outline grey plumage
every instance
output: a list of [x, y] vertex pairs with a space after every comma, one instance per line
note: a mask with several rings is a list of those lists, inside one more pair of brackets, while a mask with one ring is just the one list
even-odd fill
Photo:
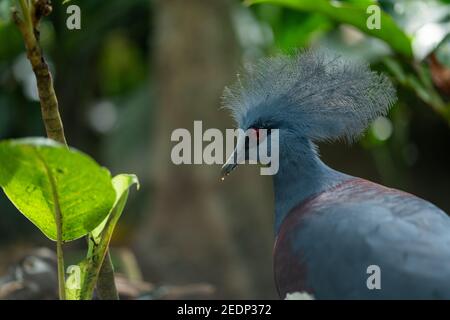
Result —
[[245, 123], [245, 117], [255, 109], [260, 113], [270, 112], [273, 118], [282, 117], [302, 118], [308, 120], [302, 123], [304, 136], [316, 141], [342, 138], [351, 141], [358, 137], [375, 118], [381, 115], [386, 115], [389, 109], [396, 100], [395, 90], [387, 77], [370, 70], [368, 65], [360, 61], [351, 61], [330, 52], [322, 50], [299, 52], [292, 56], [283, 55], [262, 59], [255, 63], [246, 65], [241, 76], [235, 84], [225, 89], [223, 97], [224, 106], [231, 109], [233, 116], [239, 124]]
[[[334, 54], [307, 50], [290, 57], [286, 56], [264, 59], [257, 63], [246, 67], [239, 81], [224, 92], [224, 104], [229, 108], [241, 129], [256, 128], [279, 129], [279, 171], [274, 177], [276, 242], [274, 252], [274, 267], [277, 286], [281, 298], [285, 298], [287, 293], [306, 291], [317, 298], [332, 299], [382, 298], [450, 299], [450, 218], [441, 210], [429, 202], [404, 192], [386, 187], [336, 171], [320, 161], [314, 141], [340, 139], [354, 141], [376, 117], [386, 114], [395, 101], [395, 90], [387, 77], [371, 71], [366, 64], [345, 59]], [[371, 290], [367, 285], [367, 268], [373, 264], [381, 268], [381, 290]]]

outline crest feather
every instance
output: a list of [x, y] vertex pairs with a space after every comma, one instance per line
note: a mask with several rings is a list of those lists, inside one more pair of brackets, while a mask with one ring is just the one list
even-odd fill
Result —
[[396, 102], [396, 92], [389, 79], [384, 75], [371, 71], [367, 64], [360, 62], [350, 61], [338, 55], [323, 51], [304, 51], [291, 56], [284, 55], [268, 58], [264, 58], [253, 64], [249, 64], [244, 67], [243, 73], [235, 84], [225, 89], [223, 97], [224, 106], [230, 109], [239, 125], [249, 112], [255, 108], [273, 108], [273, 113], [284, 114], [285, 118], [296, 121], [306, 136], [313, 140], [323, 140], [344, 138], [350, 141], [360, 135], [375, 118], [382, 115], [386, 115], [389, 109]]

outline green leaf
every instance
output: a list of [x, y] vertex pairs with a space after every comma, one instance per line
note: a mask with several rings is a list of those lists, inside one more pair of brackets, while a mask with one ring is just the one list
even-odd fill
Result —
[[[139, 181], [136, 175], [132, 174], [121, 174], [116, 176], [112, 179], [112, 183], [116, 193], [116, 197], [115, 202], [111, 211], [111, 214], [106, 217], [103, 222], [99, 225], [92, 231], [92, 235], [97, 243], [100, 243], [101, 235], [111, 215], [116, 215], [115, 219], [117, 223], [117, 221], [120, 217], [124, 208], [120, 206], [125, 205], [128, 195], [128, 190], [132, 185], [136, 184], [139, 190]], [[124, 202], [123, 204], [120, 202]]]
[[11, 20], [11, 16], [12, 0], [0, 0], [0, 26], [7, 23]]
[[66, 298], [70, 300], [92, 299], [93, 291], [97, 282], [100, 269], [104, 261], [111, 237], [118, 220], [122, 213], [128, 197], [129, 188], [136, 183], [139, 189], [138, 179], [135, 175], [127, 174], [122, 174], [113, 178], [112, 182], [116, 193], [116, 200], [111, 212], [105, 220], [90, 234], [89, 241], [89, 248], [87, 257], [76, 266], [72, 266], [70, 274], [66, 281]]
[[85, 154], [73, 149], [69, 149], [51, 140], [40, 138], [32, 138], [7, 141], [0, 143], [0, 185], [13, 204], [50, 239], [57, 240], [57, 228], [54, 215], [60, 210], [62, 221], [62, 241], [76, 240], [94, 230], [105, 218], [114, 204], [115, 194], [111, 181], [110, 173]]
[[296, 10], [322, 14], [339, 23], [349, 24], [357, 28], [367, 34], [385, 41], [394, 51], [407, 57], [412, 58], [412, 53], [411, 42], [407, 35], [401, 30], [389, 15], [382, 11], [381, 14], [381, 28], [372, 30], [367, 27], [367, 20], [370, 15], [366, 12], [369, 1], [366, 0], [358, 3], [357, 1], [345, 2], [340, 2], [324, 0], [247, 0], [246, 3], [250, 5], [264, 3], [283, 6]]
[[104, 260], [116, 225], [122, 213], [127, 201], [130, 187], [135, 184], [136, 184], [139, 189], [139, 182], [137, 176], [130, 174], [122, 174], [113, 178], [112, 182], [116, 193], [116, 200], [112, 209], [108, 217], [90, 234], [89, 241], [89, 248], [87, 258], [87, 269], [81, 294], [81, 299], [91, 299], [100, 270]]

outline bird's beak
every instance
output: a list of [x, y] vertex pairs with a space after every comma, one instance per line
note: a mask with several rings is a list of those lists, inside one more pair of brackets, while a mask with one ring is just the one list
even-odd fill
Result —
[[239, 163], [241, 163], [245, 162], [245, 135], [240, 135], [237, 140], [237, 144], [235, 149], [228, 159], [222, 167], [221, 172], [221, 177], [222, 181], [236, 168]]
[[[228, 176], [237, 166], [237, 164], [235, 163], [230, 163], [226, 162], [222, 167], [221, 172], [221, 179], [224, 180], [226, 176]], [[234, 153], [233, 154], [234, 156]]]
[[226, 162], [222, 167], [221, 172], [221, 176], [222, 182], [225, 178], [225, 177], [229, 175], [237, 166], [237, 161], [235, 161], [236, 159], [237, 150], [235, 149]]

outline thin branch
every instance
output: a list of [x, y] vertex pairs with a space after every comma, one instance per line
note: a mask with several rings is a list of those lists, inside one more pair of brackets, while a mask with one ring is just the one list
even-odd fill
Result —
[[63, 250], [63, 221], [57, 188], [56, 187], [56, 183], [52, 172], [40, 154], [36, 151], [37, 156], [41, 161], [46, 171], [50, 184], [54, 205], [55, 221], [57, 233], [57, 264], [58, 284], [59, 294], [60, 300], [66, 300], [65, 281], [65, 268]]
[[[22, 16], [17, 10], [13, 10], [13, 20], [21, 32], [24, 39], [27, 55], [36, 76], [42, 116], [48, 138], [52, 139], [67, 146], [63, 125], [59, 111], [59, 107], [51, 73], [43, 55], [42, 49], [39, 44], [39, 25], [42, 18], [49, 15], [52, 11], [51, 0], [19, 0]], [[110, 299], [118, 299], [114, 279], [111, 275], [113, 268], [112, 262], [108, 250], [102, 267], [98, 276], [102, 285], [98, 288], [100, 296], [104, 296]], [[64, 267], [62, 245], [62, 241], [57, 240], [58, 272], [59, 278], [64, 277]], [[59, 212], [60, 220], [57, 224], [57, 229], [62, 227], [62, 219], [61, 212]], [[64, 284], [64, 279], [60, 279], [60, 297], [61, 295], [61, 284]], [[60, 234], [62, 230], [57, 231]]]
[[47, 15], [51, 12], [51, 7], [48, 0], [32, 0], [31, 3], [26, 0], [19, 0], [22, 13], [21, 18], [17, 10], [13, 11], [13, 20], [18, 27], [22, 34], [25, 44], [28, 59], [30, 62], [37, 80], [37, 84], [41, 107], [42, 116], [46, 131], [48, 137], [63, 144], [67, 145], [62, 122], [59, 111], [58, 101], [54, 89], [53, 81], [49, 67], [43, 55], [42, 50], [39, 45], [39, 25], [41, 18]]
[[[13, 10], [13, 20], [22, 34], [25, 44], [28, 59], [36, 76], [42, 116], [48, 137], [67, 146], [62, 123], [59, 112], [58, 103], [54, 89], [52, 77], [48, 66], [43, 56], [42, 50], [39, 45], [39, 22], [42, 17], [51, 12], [51, 7], [49, 1], [45, 0], [19, 0], [21, 16], [17, 10]], [[59, 292], [59, 296], [61, 300], [65, 300], [66, 296], [65, 291], [65, 269], [63, 251], [63, 243], [62, 234], [63, 220], [59, 204], [56, 188], [51, 172], [47, 169], [51, 183], [54, 200], [55, 221], [57, 232], [57, 261]]]

